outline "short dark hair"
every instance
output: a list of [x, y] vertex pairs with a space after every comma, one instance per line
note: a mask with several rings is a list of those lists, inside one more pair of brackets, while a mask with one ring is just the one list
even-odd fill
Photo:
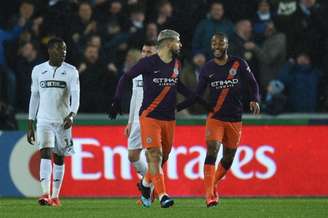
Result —
[[223, 6], [224, 6], [222, 1], [220, 0], [213, 0], [210, 5], [211, 8], [214, 4], [219, 4]]
[[148, 40], [144, 42], [143, 46], [157, 46], [157, 42], [153, 40]]
[[212, 37], [214, 36], [223, 37], [221, 38], [226, 38], [228, 40], [229, 39], [227, 35], [228, 34], [226, 34], [222, 32], [217, 32], [215, 33], [214, 33]]
[[58, 37], [53, 37], [55, 38], [51, 38], [48, 42], [48, 46], [47, 44], [48, 49], [51, 49], [55, 47], [57, 45], [55, 44], [60, 44], [64, 43], [64, 40]]

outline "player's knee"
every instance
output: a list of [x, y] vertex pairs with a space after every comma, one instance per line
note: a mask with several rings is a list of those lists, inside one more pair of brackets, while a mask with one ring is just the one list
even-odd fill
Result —
[[231, 167], [233, 162], [233, 158], [222, 158], [220, 162], [221, 162], [221, 164], [225, 170], [229, 170]]
[[60, 156], [56, 154], [54, 154], [54, 163], [57, 165], [63, 165], [64, 163], [64, 156]]
[[162, 159], [162, 153], [160, 149], [158, 148], [149, 148], [146, 153], [147, 155], [147, 159], [152, 162], [153, 161], [158, 161]]
[[208, 141], [206, 142], [207, 144], [207, 155], [211, 156], [215, 156], [216, 157], [220, 147], [220, 143], [217, 141]]
[[51, 148], [44, 148], [40, 149], [40, 151], [41, 159], [51, 159]]
[[205, 164], [208, 165], [215, 165], [217, 156], [215, 154], [215, 156], [207, 154], [205, 160]]
[[131, 163], [134, 162], [138, 161], [139, 160], [140, 152], [136, 152], [136, 150], [129, 150], [128, 154], [128, 158]]

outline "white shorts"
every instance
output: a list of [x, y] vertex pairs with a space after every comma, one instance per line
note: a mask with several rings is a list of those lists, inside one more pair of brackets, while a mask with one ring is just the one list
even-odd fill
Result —
[[128, 150], [131, 150], [142, 149], [141, 138], [140, 123], [138, 122], [133, 122], [131, 127], [131, 131], [129, 136], [128, 139]]
[[53, 152], [61, 156], [69, 156], [73, 154], [74, 154], [73, 142], [72, 137], [72, 128], [66, 129], [64, 129], [63, 124], [59, 123], [47, 123], [41, 122], [43, 123], [37, 123], [36, 138], [37, 136], [37, 144], [39, 145], [39, 149], [46, 148], [53, 148]]

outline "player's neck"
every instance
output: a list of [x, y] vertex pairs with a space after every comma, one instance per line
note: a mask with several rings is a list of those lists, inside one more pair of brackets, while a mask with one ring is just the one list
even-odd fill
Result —
[[228, 55], [227, 54], [225, 55], [221, 58], [214, 58], [215, 63], [219, 65], [225, 65], [228, 61]]
[[170, 63], [172, 61], [173, 57], [171, 52], [165, 49], [161, 49], [158, 51], [158, 55], [163, 62], [166, 63]]
[[62, 62], [57, 62], [50, 60], [49, 61], [49, 65], [55, 67], [60, 67], [62, 64]]

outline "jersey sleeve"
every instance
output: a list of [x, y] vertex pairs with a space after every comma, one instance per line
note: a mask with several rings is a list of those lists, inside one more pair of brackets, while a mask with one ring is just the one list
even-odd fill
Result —
[[71, 104], [71, 112], [77, 114], [78, 108], [79, 108], [80, 96], [80, 90], [79, 75], [77, 70], [75, 69], [74, 68], [70, 82], [69, 88], [70, 86]]
[[245, 82], [249, 92], [250, 98], [251, 101], [255, 101], [259, 102], [260, 101], [259, 88], [258, 84], [247, 62], [243, 60], [241, 62], [241, 72], [243, 76], [246, 80]]
[[32, 79], [31, 90], [31, 95], [29, 105], [29, 119], [31, 120], [35, 120], [36, 118], [39, 105], [40, 98], [39, 94], [38, 77], [37, 72], [38, 74], [36, 67], [34, 67], [32, 71], [32, 76], [31, 74]]
[[204, 93], [206, 89], [208, 80], [206, 68], [206, 66], [204, 66], [201, 70], [199, 74], [199, 81], [196, 89], [196, 93], [198, 96], [202, 96]]
[[142, 59], [136, 64], [127, 72], [122, 75], [118, 83], [115, 94], [114, 99], [120, 99], [120, 97], [126, 88], [126, 83], [127, 85], [128, 81], [136, 77], [141, 74], [145, 74], [148, 73], [148, 66], [149, 64], [146, 58], [145, 58], [143, 59]]
[[72, 73], [72, 74], [69, 86], [71, 92], [74, 91], [80, 91], [79, 73], [78, 72], [75, 68]]
[[136, 103], [136, 97], [138, 90], [139, 89], [135, 88], [136, 86], [136, 82], [138, 82], [134, 80], [133, 83], [132, 94], [130, 102], [129, 113], [128, 123], [132, 123], [134, 119], [134, 114]]
[[39, 91], [38, 76], [37, 68], [35, 66], [32, 71], [31, 77], [32, 81], [31, 86], [31, 92], [37, 92]]

